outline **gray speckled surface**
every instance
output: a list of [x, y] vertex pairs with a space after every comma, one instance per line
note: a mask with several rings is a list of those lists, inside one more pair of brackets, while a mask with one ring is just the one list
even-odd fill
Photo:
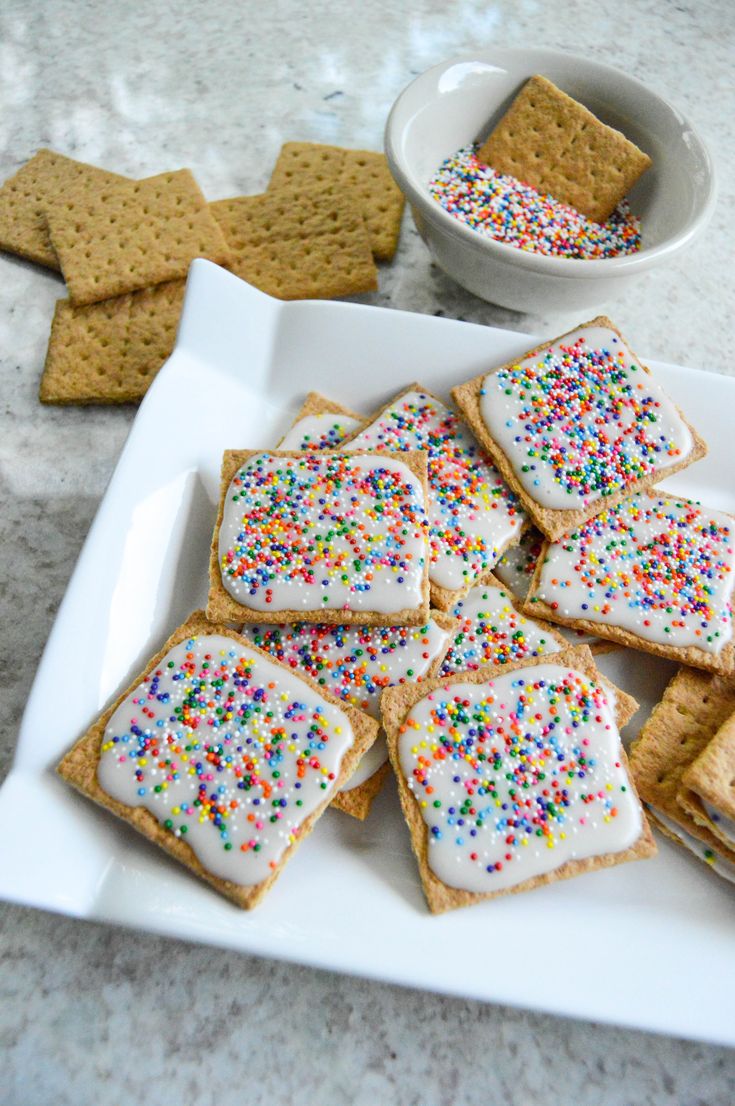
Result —
[[[707, 235], [667, 271], [654, 274], [610, 310], [637, 349], [664, 359], [731, 374], [733, 279], [732, 183], [735, 177], [731, 75], [733, 7], [716, 1], [662, 5], [654, 0], [607, 5], [519, 0], [410, 3], [314, 3], [193, 0], [177, 9], [161, 0], [139, 6], [59, 0], [6, 0], [0, 8], [0, 177], [8, 176], [41, 144], [137, 177], [187, 164], [211, 199], [262, 188], [283, 139], [311, 139], [379, 149], [389, 105], [411, 76], [447, 56], [485, 43], [542, 44], [586, 52], [627, 69], [676, 103], [710, 142], [720, 169], [720, 205]], [[418, 993], [215, 951], [3, 906], [0, 1026], [4, 1060], [0, 1104], [217, 1102], [453, 1104], [553, 1099], [561, 1102], [723, 1104], [733, 1101], [735, 1057], [725, 1050]], [[0, 339], [3, 419], [0, 450], [4, 531], [0, 617], [4, 631], [0, 776], [10, 765], [19, 717], [52, 619], [134, 413], [130, 410], [41, 409], [36, 397], [53, 303], [63, 290], [57, 277], [3, 255], [0, 259]], [[397, 259], [381, 272], [381, 291], [369, 302], [543, 333], [555, 333], [569, 320], [516, 315], [471, 298], [434, 268], [408, 221]]]

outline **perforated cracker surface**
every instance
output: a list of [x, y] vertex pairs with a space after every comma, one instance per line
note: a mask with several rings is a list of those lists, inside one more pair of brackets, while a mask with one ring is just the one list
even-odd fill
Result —
[[78, 195], [86, 190], [95, 192], [101, 188], [126, 178], [64, 156], [47, 149], [41, 149], [12, 177], [0, 187], [0, 249], [6, 250], [55, 270], [60, 268], [56, 253], [50, 242], [44, 212], [52, 206], [66, 202], [67, 192], [73, 188]]
[[268, 294], [281, 299], [327, 298], [377, 289], [377, 275], [364, 222], [358, 211], [347, 202], [325, 197], [310, 189], [296, 195], [289, 191], [275, 190], [253, 196], [244, 196], [212, 203], [210, 207], [232, 249], [233, 259], [229, 266], [234, 273]]
[[230, 260], [230, 253], [222, 232], [189, 170], [180, 170], [137, 181], [116, 180], [96, 190], [72, 186], [67, 190], [65, 204], [49, 207], [46, 213], [50, 238], [59, 260], [72, 302], [82, 304], [92, 303], [186, 276], [190, 262], [200, 256], [221, 264]]
[[40, 390], [41, 402], [61, 404], [122, 403], [140, 400], [173, 348], [184, 293], [185, 281], [174, 281], [87, 306], [76, 307], [65, 299], [57, 302]]
[[508, 110], [478, 152], [479, 159], [498, 171], [520, 179], [537, 189], [573, 206], [581, 213], [599, 222], [606, 220], [638, 178], [651, 164], [651, 159], [620, 132], [604, 124], [587, 109], [542, 76], [533, 76], [524, 86]]
[[313, 143], [291, 142], [283, 145], [269, 184], [269, 190], [276, 188], [287, 189], [296, 194], [303, 189], [318, 188], [323, 194], [348, 199], [361, 211], [367, 225], [372, 253], [377, 260], [390, 260], [396, 251], [404, 205], [404, 197], [392, 178], [384, 155], [373, 151], [353, 150]]

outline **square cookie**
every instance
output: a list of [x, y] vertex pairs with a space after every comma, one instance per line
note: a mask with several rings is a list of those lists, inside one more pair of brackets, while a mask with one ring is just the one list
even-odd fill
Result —
[[186, 276], [191, 261], [199, 256], [221, 264], [230, 261], [230, 252], [221, 230], [189, 170], [179, 170], [138, 181], [116, 180], [94, 190], [72, 184], [66, 191], [64, 205], [49, 205], [45, 210], [50, 238], [68, 287], [70, 300], [75, 304], [92, 303]]
[[391, 176], [385, 156], [377, 152], [345, 149], [329, 145], [303, 142], [290, 142], [283, 145], [269, 183], [269, 188], [289, 191], [293, 196], [315, 187], [322, 194], [333, 199], [346, 197], [364, 218], [373, 255], [378, 260], [391, 260], [396, 250], [405, 200], [403, 195]]
[[735, 679], [696, 671], [683, 667], [674, 676], [631, 749], [630, 758], [631, 771], [641, 796], [648, 808], [652, 821], [665, 835], [707, 863], [715, 873], [735, 883], [735, 849], [724, 842], [702, 816], [694, 817], [688, 803], [679, 801], [688, 794], [686, 782], [688, 771], [705, 751], [719, 729], [735, 711]]
[[390, 454], [270, 451], [225, 451], [222, 468], [221, 497], [211, 548], [208, 614], [214, 620], [250, 622], [314, 622], [334, 624], [424, 625], [429, 617], [428, 556], [426, 502], [426, 459], [423, 453]]
[[433, 914], [522, 891], [597, 869], [653, 855], [657, 850], [628, 772], [613, 699], [601, 681], [587, 646], [565, 649], [548, 658], [526, 659], [501, 670], [486, 667], [384, 692], [381, 711], [401, 801], [429, 908]]
[[0, 248], [55, 270], [60, 270], [58, 258], [49, 238], [45, 213], [52, 205], [64, 205], [68, 191], [78, 194], [87, 191], [95, 194], [108, 185], [128, 179], [46, 149], [40, 149], [14, 176], [5, 181], [0, 190]]
[[453, 389], [453, 396], [482, 445], [488, 450], [510, 487], [516, 491], [537, 527], [553, 541], [632, 493], [682, 470], [706, 454], [706, 446], [662, 388], [649, 369], [635, 356], [608, 317], [600, 316], [504, 365]]
[[316, 392], [310, 392], [307, 396], [288, 431], [277, 444], [277, 450], [319, 451], [336, 447], [361, 424], [363, 418], [348, 408], [328, 399]]
[[526, 517], [517, 495], [510, 490], [495, 466], [461, 419], [437, 397], [418, 384], [411, 384], [376, 413], [365, 420], [362, 426], [344, 442], [343, 448], [383, 451], [417, 449], [426, 451], [429, 483], [430, 559], [429, 574], [432, 604], [440, 610], [448, 610], [488, 569], [492, 568], [505, 550], [519, 540]]
[[536, 189], [568, 204], [597, 222], [605, 222], [641, 175], [652, 163], [650, 158], [617, 130], [604, 124], [591, 112], [541, 75], [529, 79], [478, 152], [478, 159], [496, 170], [526, 182]]
[[[243, 636], [293, 670], [303, 672], [343, 702], [377, 720], [379, 715], [381, 697], [385, 688], [406, 683], [417, 683], [437, 675], [456, 628], [456, 620], [443, 613], [432, 611], [429, 621], [422, 627], [386, 627], [308, 624], [279, 625], [269, 624], [245, 624], [242, 629]], [[361, 820], [365, 818], [387, 775], [388, 752], [383, 736], [379, 735], [351, 777], [333, 799], [332, 805]]]
[[733, 589], [735, 585], [735, 518], [686, 499], [654, 490], [635, 494], [557, 541], [543, 545], [524, 608], [530, 614], [695, 667], [729, 674], [735, 667], [735, 647], [733, 643]]
[[67, 300], [57, 301], [39, 394], [41, 402], [52, 404], [100, 404], [137, 402], [143, 398], [155, 376], [173, 350], [185, 289], [185, 281], [173, 281], [91, 305], [75, 306]]
[[327, 198], [312, 188], [297, 195], [280, 189], [258, 195], [237, 197], [212, 203], [210, 208], [232, 249], [231, 271], [269, 295], [285, 300], [334, 297], [377, 290], [377, 270], [373, 261], [368, 235], [361, 213], [345, 197]]
[[680, 805], [696, 822], [710, 830], [735, 857], [735, 706], [734, 711], [719, 728], [701, 753], [683, 772], [677, 799]]
[[342, 703], [306, 677], [289, 670], [230, 629], [210, 622], [198, 611], [173, 633], [140, 675], [96, 721], [57, 766], [59, 774], [82, 793], [128, 823], [240, 907], [250, 909], [260, 901], [377, 736], [377, 723]]

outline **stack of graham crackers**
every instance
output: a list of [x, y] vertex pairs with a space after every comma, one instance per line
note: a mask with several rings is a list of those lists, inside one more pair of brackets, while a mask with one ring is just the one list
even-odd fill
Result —
[[309, 143], [284, 144], [265, 193], [208, 203], [189, 170], [183, 169], [136, 181], [42, 149], [0, 188], [0, 247], [63, 274], [69, 298], [57, 301], [39, 398], [46, 403], [120, 403], [140, 400], [173, 348], [189, 263], [202, 257], [223, 265], [261, 290], [280, 299], [327, 298], [377, 289], [376, 260], [390, 260], [396, 249], [404, 201], [382, 154]]

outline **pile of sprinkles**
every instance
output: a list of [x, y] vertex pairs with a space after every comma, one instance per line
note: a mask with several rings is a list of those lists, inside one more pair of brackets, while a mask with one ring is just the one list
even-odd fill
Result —
[[599, 224], [584, 216], [573, 207], [535, 189], [511, 176], [500, 173], [479, 161], [475, 144], [461, 149], [441, 165], [429, 183], [429, 193], [452, 216], [480, 234], [518, 249], [554, 257], [590, 260], [609, 258], [637, 252], [641, 247], [640, 219], [631, 214], [627, 201], [623, 200], [605, 223]]
[[715, 654], [732, 638], [733, 588], [735, 581], [735, 546], [732, 518], [683, 499], [640, 492], [589, 521], [572, 534], [549, 546], [537, 593], [558, 615], [626, 628], [646, 639], [666, 645], [693, 646]]
[[99, 781], [109, 795], [131, 806], [144, 806], [175, 836], [185, 838], [208, 871], [243, 884], [257, 883], [275, 869], [285, 849], [298, 837], [301, 823], [335, 784], [342, 755], [353, 739], [348, 718], [297, 679], [221, 635], [192, 637], [174, 647], [113, 714], [106, 728], [100, 750]]
[[433, 621], [423, 627], [378, 627], [344, 626], [299, 623], [292, 625], [245, 625], [242, 632], [258, 646], [289, 667], [303, 671], [326, 689], [348, 704], [378, 718], [381, 693], [387, 687], [406, 682], [419, 682], [445, 645], [447, 635]]
[[490, 459], [455, 412], [430, 395], [417, 391], [410, 391], [399, 398], [374, 422], [349, 443], [348, 448], [368, 448], [380, 451], [425, 450], [428, 458], [430, 539], [430, 580], [455, 591], [473, 581], [497, 561], [500, 551], [521, 527], [525, 517], [517, 495], [511, 491]]
[[[414, 707], [405, 721], [399, 741], [402, 771], [418, 803], [429, 834], [429, 866], [445, 883], [470, 890], [493, 891], [549, 870], [573, 856], [587, 856], [627, 846], [639, 833], [638, 813], [619, 754], [619, 736], [603, 690], [582, 673], [549, 663], [482, 684], [452, 683], [429, 694]], [[616, 831], [600, 835], [600, 830], [615, 822], [623, 807], [622, 845]]]
[[483, 417], [513, 452], [511, 460], [523, 484], [540, 501], [546, 493], [587, 502], [587, 497], [604, 497], [680, 460], [692, 440], [681, 418], [650, 375], [633, 358], [614, 330], [604, 330], [599, 341], [583, 327], [524, 360], [486, 376], [481, 393]]
[[303, 458], [281, 458], [264, 454], [250, 458], [236, 474], [230, 486], [220, 533], [220, 563], [224, 587], [249, 606], [254, 596], [264, 605], [271, 604], [277, 589], [281, 598], [289, 588], [298, 588], [301, 594], [284, 604], [308, 610], [360, 606], [370, 610], [375, 593], [384, 594], [388, 586], [397, 597], [386, 610], [419, 606], [427, 526], [419, 479], [407, 467], [392, 460], [327, 454], [305, 453]]
[[442, 676], [468, 670], [475, 670], [484, 665], [502, 666], [508, 663], [559, 651], [562, 646], [550, 632], [516, 611], [507, 593], [500, 588], [479, 585], [469, 591], [467, 598], [457, 601], [451, 614], [459, 620], [459, 627], [448, 650], [440, 671]]

